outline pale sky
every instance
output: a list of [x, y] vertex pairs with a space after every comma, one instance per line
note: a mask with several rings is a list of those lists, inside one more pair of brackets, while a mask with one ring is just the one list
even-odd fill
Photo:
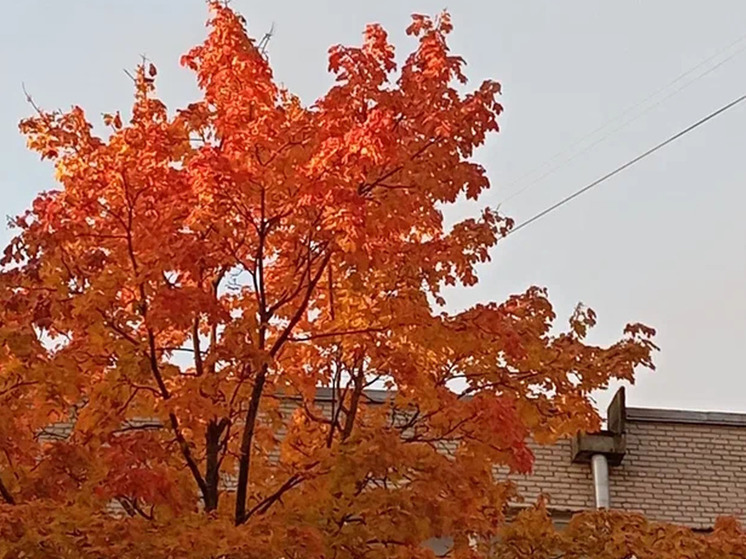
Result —
[[[483, 201], [495, 205], [553, 166], [522, 178], [560, 152], [574, 148], [551, 162], [556, 165], [605, 135], [601, 133], [576, 146], [576, 142], [712, 55], [721, 55], [607, 127], [607, 133], [735, 52], [729, 61], [662, 101], [644, 115], [503, 204], [502, 209], [520, 222], [746, 92], [746, 39], [723, 51], [744, 35], [746, 4], [741, 0], [686, 1], [510, 0], [407, 1], [281, 0], [264, 1], [234, 0], [233, 5], [247, 18], [252, 35], [259, 37], [276, 24], [269, 50], [276, 77], [309, 104], [329, 86], [325, 54], [332, 43], [358, 44], [365, 22], [382, 22], [403, 57], [414, 44], [403, 33], [413, 12], [435, 14], [447, 6], [455, 24], [450, 46], [468, 61], [467, 73], [474, 87], [484, 78], [495, 78], [503, 85], [501, 131], [479, 151], [477, 159], [487, 167], [493, 186]], [[563, 322], [579, 300], [596, 309], [600, 322], [591, 340], [603, 344], [614, 340], [627, 322], [642, 321], [658, 329], [657, 372], [639, 372], [637, 385], [628, 390], [629, 405], [746, 412], [746, 191], [745, 134], [746, 102], [627, 171], [516, 234], [492, 251], [493, 261], [481, 268], [479, 287], [448, 291], [450, 308], [456, 310], [480, 301], [500, 300], [533, 284], [546, 286]], [[65, 108], [79, 103], [91, 116], [130, 107], [131, 83], [122, 70], [134, 68], [143, 53], [158, 65], [159, 94], [172, 109], [197, 98], [192, 74], [178, 65], [179, 56], [204, 37], [206, 10], [203, 0], [20, 0], [3, 2], [0, 49], [0, 214], [14, 215], [24, 210], [39, 191], [53, 187], [50, 167], [26, 150], [16, 122], [31, 113], [20, 88], [22, 81], [42, 108]], [[451, 215], [464, 215], [473, 209], [461, 204]], [[10, 235], [2, 228], [0, 240], [4, 246]], [[597, 397], [604, 408], [611, 392]]]

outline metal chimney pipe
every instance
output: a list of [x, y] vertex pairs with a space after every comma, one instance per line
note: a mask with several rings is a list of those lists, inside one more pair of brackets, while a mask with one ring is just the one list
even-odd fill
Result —
[[607, 457], [602, 454], [594, 454], [591, 458], [591, 466], [594, 489], [595, 503], [597, 509], [610, 509], [609, 473]]

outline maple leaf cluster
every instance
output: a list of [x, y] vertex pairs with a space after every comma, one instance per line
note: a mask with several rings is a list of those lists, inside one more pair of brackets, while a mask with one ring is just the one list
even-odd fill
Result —
[[592, 511], [576, 514], [563, 531], [556, 530], [546, 507], [546, 502], [542, 500], [537, 506], [520, 512], [513, 521], [502, 525], [498, 537], [491, 543], [490, 556], [502, 559], [586, 559], [655, 559], [660, 558], [715, 559], [739, 559], [746, 556], [746, 534], [734, 518], [719, 518], [712, 530], [706, 533], [698, 533], [684, 527], [649, 521], [641, 515], [619, 511]]
[[[478, 217], [445, 227], [442, 209], [463, 196], [476, 200], [490, 185], [484, 169], [470, 157], [498, 125], [500, 85], [488, 80], [467, 95], [457, 92], [465, 61], [448, 51], [449, 17], [415, 16], [408, 32], [418, 43], [399, 70], [384, 29], [368, 25], [362, 47], [332, 47], [328, 58], [335, 85], [310, 107], [276, 83], [265, 55], [247, 33], [241, 17], [220, 3], [212, 3], [208, 38], [181, 59], [195, 73], [203, 96], [183, 109], [170, 112], [155, 92], [156, 67], [144, 63], [135, 74], [135, 100], [128, 120], [119, 113], [104, 115], [105, 136], [96, 135], [82, 108], [39, 113], [20, 124], [30, 148], [54, 163], [58, 189], [42, 193], [13, 223], [18, 233], [4, 251], [0, 278], [0, 550], [4, 557], [429, 557], [428, 539], [451, 537], [453, 557], [486, 557], [505, 523], [506, 504], [517, 497], [514, 486], [494, 474], [497, 466], [528, 473], [533, 463], [527, 440], [546, 442], [600, 425], [588, 394], [615, 379], [632, 380], [636, 366], [651, 366], [652, 330], [630, 325], [620, 341], [603, 349], [583, 341], [596, 316], [579, 308], [565, 333], [553, 334], [555, 314], [544, 290], [534, 287], [501, 303], [486, 303], [454, 315], [442, 311], [444, 285], [477, 283], [476, 270], [513, 222], [487, 207]], [[545, 524], [538, 518], [515, 524], [512, 542]], [[50, 436], [49, 426], [70, 422], [70, 434]]]

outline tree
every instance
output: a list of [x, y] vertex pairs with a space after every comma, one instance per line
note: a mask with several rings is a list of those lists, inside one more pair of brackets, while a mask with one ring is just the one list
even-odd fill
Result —
[[[458, 93], [455, 82], [465, 83], [462, 59], [450, 53], [446, 40], [452, 25], [446, 12], [435, 19], [415, 15], [408, 31], [419, 43], [397, 74], [393, 48], [380, 25], [367, 26], [362, 47], [332, 47], [328, 59], [336, 84], [310, 107], [275, 83], [266, 57], [246, 32], [242, 17], [213, 1], [207, 40], [184, 56], [181, 63], [195, 72], [203, 98], [173, 113], [155, 95], [156, 66], [144, 61], [134, 76], [135, 98], [128, 123], [118, 112], [104, 116], [105, 136], [96, 136], [82, 109], [38, 113], [20, 124], [30, 147], [55, 164], [58, 189], [38, 195], [31, 208], [12, 222], [18, 232], [4, 252], [0, 282], [0, 548], [6, 557], [426, 557], [422, 541], [452, 536], [454, 557], [489, 554], [515, 489], [494, 474], [495, 465], [526, 473], [533, 462], [525, 440], [546, 442], [600, 425], [588, 394], [615, 379], [632, 380], [636, 366], [651, 367], [652, 329], [630, 324], [619, 342], [601, 349], [583, 341], [596, 316], [579, 306], [566, 332], [552, 334], [555, 316], [544, 289], [534, 287], [501, 303], [489, 302], [454, 315], [442, 312], [444, 285], [477, 283], [476, 268], [513, 222], [491, 209], [446, 229], [441, 209], [463, 196], [476, 200], [490, 185], [484, 169], [469, 159], [488, 134], [497, 130], [499, 84], [488, 80], [468, 95]], [[51, 422], [73, 422], [68, 437], [43, 436]], [[391, 388], [388, 397], [375, 398], [366, 389]], [[320, 386], [330, 398], [323, 404], [315, 397]]]

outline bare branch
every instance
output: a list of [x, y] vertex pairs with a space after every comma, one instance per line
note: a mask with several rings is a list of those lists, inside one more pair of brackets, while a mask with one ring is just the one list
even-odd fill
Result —
[[275, 23], [273, 21], [269, 31], [265, 33], [261, 40], [258, 42], [257, 48], [261, 54], [265, 57], [267, 56], [267, 47], [270, 41], [273, 36], [275, 27]]
[[48, 115], [45, 114], [34, 101], [30, 94], [28, 92], [26, 88], [24, 83], [22, 82], [21, 86], [26, 100], [38, 114], [41, 117], [46, 121], [49, 122]]

